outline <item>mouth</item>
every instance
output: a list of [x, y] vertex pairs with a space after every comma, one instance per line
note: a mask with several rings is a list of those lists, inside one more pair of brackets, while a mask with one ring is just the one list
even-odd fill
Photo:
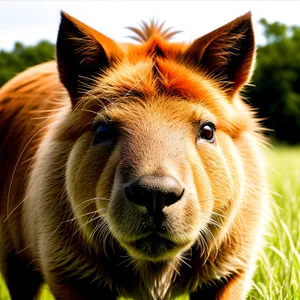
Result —
[[126, 247], [130, 254], [134, 257], [141, 259], [152, 261], [159, 261], [166, 260], [172, 258], [174, 258], [179, 251], [187, 245], [180, 244], [173, 241], [167, 238], [156, 232], [153, 232], [148, 235], [130, 242], [126, 243]]

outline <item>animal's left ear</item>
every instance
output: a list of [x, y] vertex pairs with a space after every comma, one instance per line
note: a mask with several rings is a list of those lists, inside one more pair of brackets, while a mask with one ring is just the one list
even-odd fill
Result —
[[248, 13], [217, 29], [205, 35], [194, 41], [188, 49], [184, 53], [184, 60], [206, 71], [210, 75], [214, 77], [226, 88], [229, 98], [233, 98], [236, 93], [248, 82], [252, 74], [255, 58], [255, 46], [254, 35], [251, 18], [251, 14], [249, 11]]

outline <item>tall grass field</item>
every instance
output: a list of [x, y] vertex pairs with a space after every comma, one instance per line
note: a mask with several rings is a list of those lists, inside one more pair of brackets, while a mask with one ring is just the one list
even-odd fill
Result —
[[[263, 299], [270, 300], [300, 300], [300, 147], [276, 147], [267, 153], [268, 158], [270, 162], [269, 177], [271, 183], [273, 220], [269, 223], [268, 234], [266, 237], [266, 246], [260, 255], [254, 280], [253, 288], [250, 292], [247, 300]], [[9, 300], [8, 292], [1, 277], [0, 280], [0, 300]], [[46, 286], [44, 286], [40, 300], [54, 300]], [[187, 299], [189, 297], [183, 297], [179, 300]]]

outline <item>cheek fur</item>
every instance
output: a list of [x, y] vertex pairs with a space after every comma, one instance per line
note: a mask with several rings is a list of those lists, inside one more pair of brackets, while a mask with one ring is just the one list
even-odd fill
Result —
[[[213, 193], [213, 188], [212, 183], [208, 175], [201, 157], [199, 155], [199, 151], [194, 147], [187, 147], [188, 155], [188, 159], [191, 169], [191, 173], [188, 179], [190, 183], [190, 188], [195, 190], [195, 199], [197, 202], [197, 206], [201, 207], [200, 208], [201, 214], [207, 221], [211, 214], [213, 207], [214, 200]], [[200, 216], [197, 217], [200, 218]]]
[[209, 184], [204, 186], [210, 186], [212, 191], [213, 209], [218, 211], [224, 207], [228, 206], [233, 198], [232, 180], [228, 165], [218, 145], [214, 145], [204, 142], [199, 145], [198, 150], [198, 154], [201, 160], [202, 165], [208, 178]]
[[242, 158], [236, 145], [234, 141], [226, 134], [221, 132], [219, 136], [218, 143], [221, 152], [225, 163], [226, 163], [228, 172], [228, 178], [230, 181], [232, 195], [232, 199], [233, 203], [228, 203], [228, 206], [237, 207], [238, 202], [243, 198], [244, 194], [245, 176]]
[[74, 211], [76, 211], [76, 207], [79, 203], [80, 195], [83, 189], [78, 186], [78, 178], [80, 174], [79, 170], [83, 161], [84, 157], [85, 157], [88, 146], [88, 138], [85, 134], [80, 137], [74, 144], [71, 151], [67, 162], [66, 175], [66, 186], [68, 195], [72, 205]]
[[96, 192], [97, 184], [109, 157], [109, 152], [102, 148], [91, 146], [92, 136], [90, 133], [85, 133], [75, 143], [70, 154], [67, 165], [67, 172], [66, 176], [67, 180], [67, 191], [73, 209], [74, 217], [77, 221], [84, 234], [89, 237], [92, 233], [96, 223], [91, 220], [99, 214], [97, 204], [98, 200]]
[[96, 188], [95, 193], [96, 191], [96, 196], [98, 200], [96, 204], [99, 211], [101, 215], [107, 215], [107, 210], [110, 204], [112, 198], [111, 196], [113, 189], [114, 182], [117, 180], [116, 170], [120, 160], [120, 148], [117, 144], [111, 153], [108, 148], [104, 159], [105, 163], [101, 164], [100, 169], [98, 169], [98, 174]]

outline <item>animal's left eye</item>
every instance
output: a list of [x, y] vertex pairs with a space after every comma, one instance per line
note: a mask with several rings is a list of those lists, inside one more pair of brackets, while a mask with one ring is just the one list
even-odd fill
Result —
[[213, 143], [215, 139], [215, 132], [216, 128], [214, 124], [210, 122], [204, 123], [200, 130], [200, 133], [199, 138], [202, 139], [206, 140], [211, 143]]
[[114, 130], [113, 125], [108, 123], [101, 122], [96, 124], [93, 127], [94, 133], [94, 137], [93, 144], [109, 144], [113, 142], [114, 136]]

